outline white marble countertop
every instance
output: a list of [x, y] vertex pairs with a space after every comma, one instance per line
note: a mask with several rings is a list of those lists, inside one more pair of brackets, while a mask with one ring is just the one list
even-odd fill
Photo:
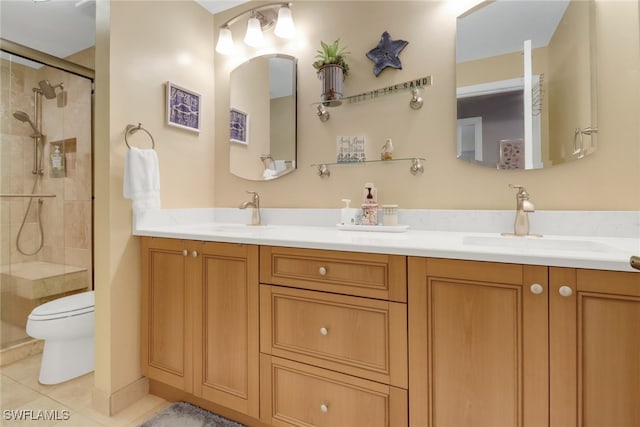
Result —
[[[323, 225], [292, 225], [278, 224], [274, 217], [265, 226], [247, 226], [240, 221], [246, 219], [235, 210], [234, 221], [230, 221], [226, 211], [193, 213], [183, 210], [140, 216], [134, 220], [133, 235], [236, 243], [391, 254], [538, 265], [639, 272], [630, 267], [629, 261], [630, 255], [640, 255], [640, 235], [635, 234], [630, 237], [591, 235], [568, 235], [546, 234], [542, 237], [506, 237], [497, 232], [484, 230], [454, 231], [427, 230], [410, 227], [406, 232], [352, 231], [339, 230], [335, 225], [325, 224], [333, 219], [335, 209], [328, 215], [316, 212], [322, 219]], [[631, 224], [627, 230], [634, 230], [635, 224]], [[631, 222], [635, 222], [635, 215], [630, 215]], [[463, 215], [474, 215], [469, 212]]]

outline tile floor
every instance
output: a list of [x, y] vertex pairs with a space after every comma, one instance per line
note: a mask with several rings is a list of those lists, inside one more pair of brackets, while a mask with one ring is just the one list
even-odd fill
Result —
[[[38, 383], [39, 368], [41, 355], [38, 354], [0, 368], [1, 383], [0, 388], [1, 401], [0, 426], [15, 427], [33, 426], [42, 427], [135, 427], [171, 403], [152, 395], [148, 395], [112, 417], [108, 417], [92, 409], [91, 400], [93, 384], [93, 373], [56, 385], [43, 385]], [[38, 413], [53, 415], [53, 420], [36, 419], [17, 421], [12, 414], [37, 417]]]

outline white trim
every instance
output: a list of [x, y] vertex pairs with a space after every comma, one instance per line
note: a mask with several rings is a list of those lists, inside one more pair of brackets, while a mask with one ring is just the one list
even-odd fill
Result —
[[524, 78], [515, 78], [511, 79], [490, 82], [473, 85], [458, 87], [456, 91], [458, 99], [479, 96], [500, 93], [520, 90], [524, 89]]
[[[534, 143], [533, 136], [532, 91], [532, 69], [531, 40], [524, 40], [524, 57], [523, 61], [524, 75], [524, 90], [523, 94], [524, 122], [524, 169], [531, 169], [533, 166], [533, 157]], [[537, 145], [539, 148], [539, 140]]]

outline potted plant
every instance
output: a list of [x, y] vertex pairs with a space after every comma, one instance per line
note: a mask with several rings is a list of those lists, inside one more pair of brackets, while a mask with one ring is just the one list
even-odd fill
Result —
[[346, 51], [346, 47], [340, 44], [340, 39], [336, 39], [333, 43], [329, 44], [321, 41], [321, 49], [317, 51], [313, 66], [317, 71], [318, 77], [322, 83], [321, 100], [325, 106], [337, 106], [341, 104], [340, 98], [343, 96], [343, 87], [344, 79], [349, 73], [349, 66], [346, 62], [346, 57], [350, 53]]

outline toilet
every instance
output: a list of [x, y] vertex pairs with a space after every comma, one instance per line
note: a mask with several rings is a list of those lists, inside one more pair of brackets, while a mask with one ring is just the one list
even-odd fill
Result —
[[94, 291], [89, 291], [53, 300], [35, 308], [28, 317], [26, 331], [29, 336], [44, 340], [44, 344], [39, 379], [40, 384], [55, 384], [69, 380], [93, 371], [94, 367]]

